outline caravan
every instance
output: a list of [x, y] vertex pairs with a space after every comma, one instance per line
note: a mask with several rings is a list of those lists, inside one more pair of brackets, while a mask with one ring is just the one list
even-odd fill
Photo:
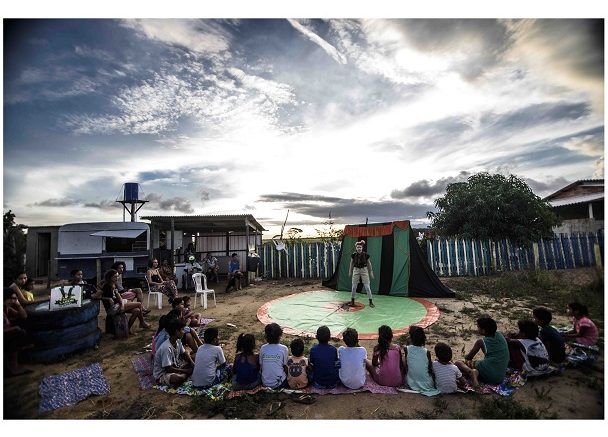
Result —
[[58, 233], [58, 276], [62, 279], [69, 279], [71, 270], [78, 269], [83, 270], [83, 276], [87, 282], [96, 283], [98, 263], [102, 274], [109, 269], [114, 262], [123, 261], [127, 267], [122, 276], [126, 279], [132, 278], [143, 279], [146, 273], [149, 256], [150, 240], [150, 229], [148, 224], [139, 222], [98, 222], [94, 223], [81, 223], [67, 224], [60, 227]]

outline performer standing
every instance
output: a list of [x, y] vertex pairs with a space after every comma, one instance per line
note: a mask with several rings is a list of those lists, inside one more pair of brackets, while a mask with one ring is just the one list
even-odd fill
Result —
[[355, 243], [356, 252], [351, 255], [350, 267], [349, 268], [349, 275], [352, 276], [352, 283], [351, 306], [354, 306], [357, 287], [360, 279], [361, 280], [366, 291], [369, 301], [369, 307], [375, 307], [372, 300], [372, 294], [370, 286], [370, 278], [374, 278], [370, 256], [362, 250], [366, 242], [362, 240]]

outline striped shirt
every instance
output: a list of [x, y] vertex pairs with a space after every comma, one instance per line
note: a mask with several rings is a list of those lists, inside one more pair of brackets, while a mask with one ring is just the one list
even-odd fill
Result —
[[453, 363], [443, 364], [436, 360], [432, 364], [433, 371], [435, 375], [436, 388], [442, 393], [452, 393], [457, 391], [457, 379], [463, 376], [461, 372]]

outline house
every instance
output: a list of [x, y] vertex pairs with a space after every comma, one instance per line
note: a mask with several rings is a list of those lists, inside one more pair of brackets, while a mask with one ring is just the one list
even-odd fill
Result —
[[579, 180], [565, 187], [546, 197], [544, 200], [548, 201], [554, 211], [562, 220], [562, 224], [553, 229], [556, 234], [563, 233], [567, 234], [578, 233], [596, 232], [604, 227], [604, 179], [592, 179], [590, 180]]
[[57, 274], [58, 268], [57, 259], [59, 226], [28, 226], [26, 241], [26, 270], [29, 276], [36, 278], [46, 277], [50, 274], [51, 279], [57, 279]]

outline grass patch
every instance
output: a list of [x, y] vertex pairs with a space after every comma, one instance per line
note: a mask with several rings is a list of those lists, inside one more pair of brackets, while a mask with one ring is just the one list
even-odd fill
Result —
[[510, 419], [520, 420], [521, 419], [538, 419], [539, 417], [538, 413], [532, 408], [524, 405], [510, 398], [492, 398], [481, 404], [478, 411], [480, 418], [485, 419], [501, 420]]

